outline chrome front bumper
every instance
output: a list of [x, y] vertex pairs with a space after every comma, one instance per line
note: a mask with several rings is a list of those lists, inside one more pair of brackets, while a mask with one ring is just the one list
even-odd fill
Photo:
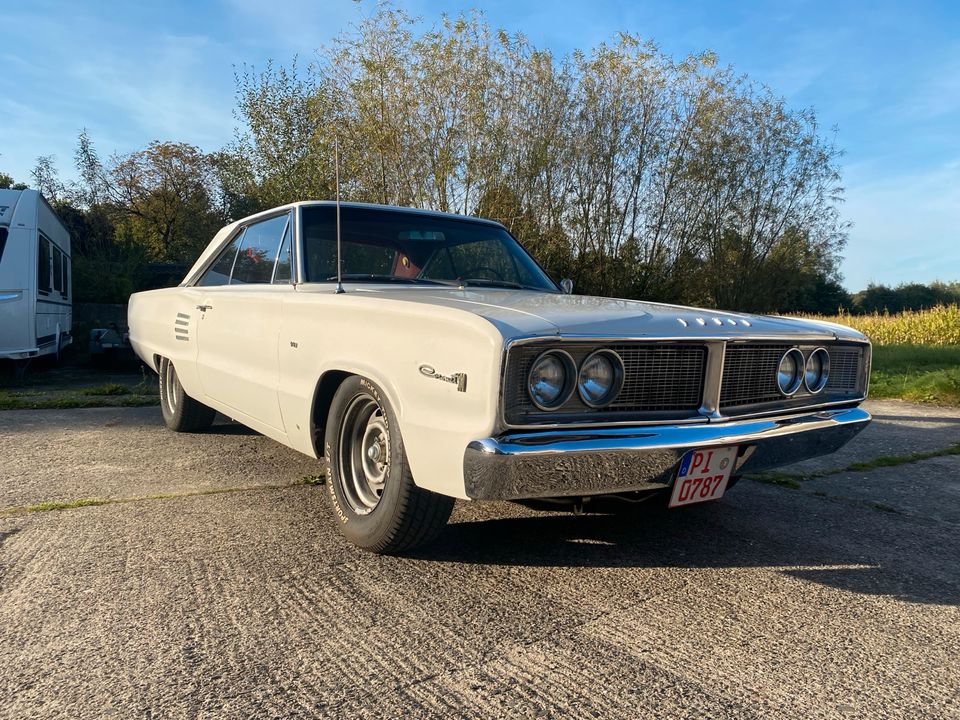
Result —
[[548, 497], [583, 496], [643, 490], [667, 489], [671, 486], [679, 461], [685, 452], [692, 449], [738, 445], [740, 450], [735, 473], [755, 472], [835, 452], [870, 423], [871, 416], [860, 407], [804, 413], [790, 416], [717, 423], [515, 432], [471, 442], [464, 454], [465, 492], [472, 499], [527, 499]]

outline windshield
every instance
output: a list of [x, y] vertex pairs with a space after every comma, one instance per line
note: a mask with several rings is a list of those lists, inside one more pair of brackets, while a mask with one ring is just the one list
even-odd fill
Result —
[[[531, 289], [556, 292], [557, 288], [524, 249], [502, 228], [488, 223], [384, 209], [341, 206], [342, 274], [344, 280], [355, 281], [466, 285]], [[336, 210], [334, 206], [309, 206], [302, 209], [305, 280], [310, 283], [336, 280]]]

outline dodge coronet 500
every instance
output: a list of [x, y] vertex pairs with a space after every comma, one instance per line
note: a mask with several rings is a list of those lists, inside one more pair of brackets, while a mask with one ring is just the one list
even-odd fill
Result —
[[445, 524], [456, 498], [551, 502], [578, 506], [595, 497], [662, 498], [671, 507], [717, 499], [742, 475], [834, 451], [865, 427], [871, 417], [858, 406], [866, 395], [871, 357], [868, 339], [851, 329], [832, 324], [569, 294], [569, 282], [555, 283], [502, 225], [483, 219], [372, 205], [305, 202], [281, 207], [235, 222], [218, 233], [179, 287], [134, 294], [129, 305], [130, 340], [138, 355], [159, 374], [163, 416], [170, 429], [191, 432], [209, 427], [216, 410], [294, 449], [324, 460], [331, 505], [347, 539], [377, 552], [400, 552], [432, 540]]

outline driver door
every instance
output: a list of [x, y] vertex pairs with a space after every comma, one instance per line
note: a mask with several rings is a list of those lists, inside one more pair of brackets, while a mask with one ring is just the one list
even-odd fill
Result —
[[278, 346], [283, 298], [293, 291], [290, 274], [290, 239], [292, 231], [289, 212], [251, 224], [244, 228], [201, 279], [202, 301], [199, 307], [198, 374], [206, 396], [278, 431], [284, 431], [277, 394], [279, 379]]

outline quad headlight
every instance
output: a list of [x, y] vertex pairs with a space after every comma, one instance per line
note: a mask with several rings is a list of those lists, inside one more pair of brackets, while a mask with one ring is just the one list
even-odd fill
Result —
[[569, 398], [572, 393], [576, 372], [576, 367], [570, 355], [563, 351], [557, 350], [550, 350], [540, 355], [534, 362], [529, 372], [527, 382], [528, 393], [535, 406], [542, 410], [554, 410], [563, 405]]
[[587, 357], [582, 363], [578, 376], [577, 387], [581, 400], [587, 405], [594, 408], [606, 406], [616, 399], [623, 385], [624, 369], [622, 360], [618, 354], [610, 350], [598, 350]]
[[799, 349], [794, 348], [787, 351], [780, 360], [777, 373], [777, 386], [781, 393], [788, 396], [795, 394], [800, 387], [804, 380], [804, 357]]
[[806, 361], [804, 375], [804, 382], [809, 392], [816, 394], [823, 390], [827, 383], [829, 375], [830, 363], [829, 354], [825, 348], [817, 348], [808, 357]]

